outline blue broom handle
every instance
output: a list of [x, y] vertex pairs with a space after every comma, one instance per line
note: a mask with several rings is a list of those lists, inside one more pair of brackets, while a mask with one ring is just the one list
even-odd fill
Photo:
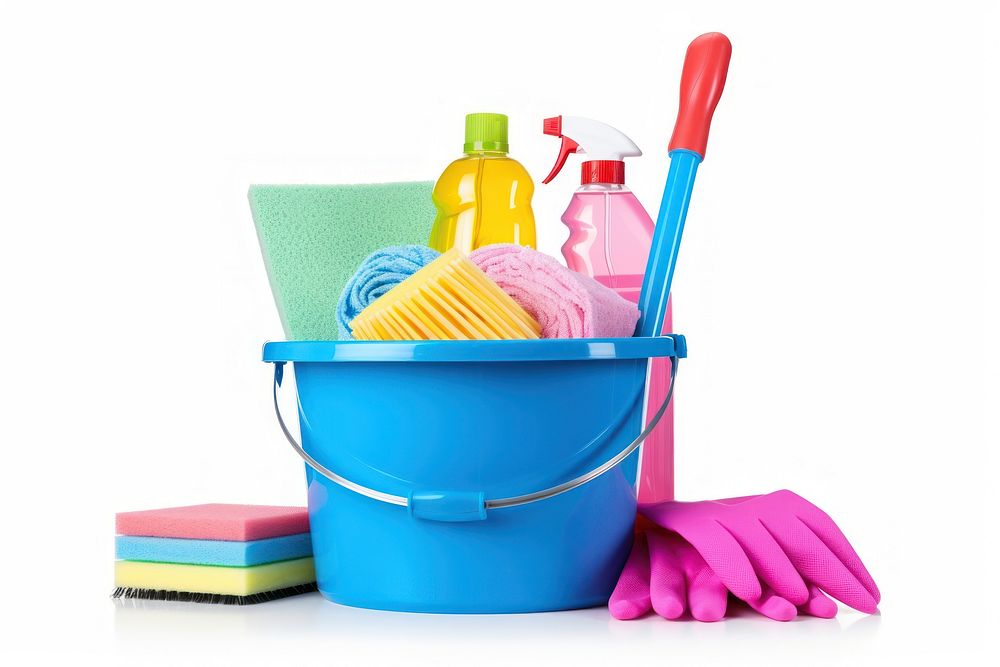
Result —
[[687, 149], [676, 149], [670, 153], [670, 165], [666, 184], [654, 231], [651, 248], [638, 304], [641, 314], [634, 335], [646, 337], [659, 335], [666, 313], [667, 305], [685, 221], [698, 168], [703, 158], [698, 154]]
[[668, 149], [670, 166], [658, 216], [638, 304], [641, 314], [636, 329], [636, 336], [650, 337], [659, 334], [664, 318], [685, 221], [698, 167], [704, 157], [712, 118], [726, 82], [732, 49], [730, 41], [722, 33], [706, 33], [692, 41], [686, 52], [681, 79], [678, 113]]

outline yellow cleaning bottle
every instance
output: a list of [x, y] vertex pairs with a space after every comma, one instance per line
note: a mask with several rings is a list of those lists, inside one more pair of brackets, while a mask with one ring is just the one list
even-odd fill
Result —
[[466, 253], [483, 246], [498, 243], [511, 243], [536, 248], [535, 222], [531, 206], [534, 185], [526, 169], [508, 155], [508, 120], [506, 115], [491, 113], [474, 113], [466, 116], [464, 156], [450, 164], [438, 179], [433, 191], [433, 201], [438, 211], [428, 245], [442, 253], [455, 247]]

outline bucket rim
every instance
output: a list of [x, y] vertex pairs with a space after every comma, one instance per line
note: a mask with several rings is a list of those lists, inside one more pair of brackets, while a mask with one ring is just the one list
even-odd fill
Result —
[[649, 358], [654, 357], [686, 357], [686, 341], [682, 334], [671, 334], [654, 337], [463, 341], [435, 340], [431, 341], [268, 341], [263, 347], [263, 361], [269, 363], [298, 362], [509, 362], [532, 361], [575, 361]]

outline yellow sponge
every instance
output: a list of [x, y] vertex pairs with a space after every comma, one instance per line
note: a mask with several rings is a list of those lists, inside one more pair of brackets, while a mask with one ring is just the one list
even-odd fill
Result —
[[131, 561], [123, 560], [115, 562], [115, 585], [120, 588], [207, 593], [222, 595], [247, 596], [309, 584], [315, 581], [313, 558], [308, 557], [245, 567], [213, 566]]

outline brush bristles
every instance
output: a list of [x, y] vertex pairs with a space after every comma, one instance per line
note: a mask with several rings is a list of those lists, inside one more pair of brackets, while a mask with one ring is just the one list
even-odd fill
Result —
[[111, 598], [142, 600], [156, 600], [244, 606], [280, 599], [296, 595], [318, 591], [317, 584], [313, 583], [300, 585], [243, 596], [237, 595], [187, 592], [119, 587], [112, 594]]

